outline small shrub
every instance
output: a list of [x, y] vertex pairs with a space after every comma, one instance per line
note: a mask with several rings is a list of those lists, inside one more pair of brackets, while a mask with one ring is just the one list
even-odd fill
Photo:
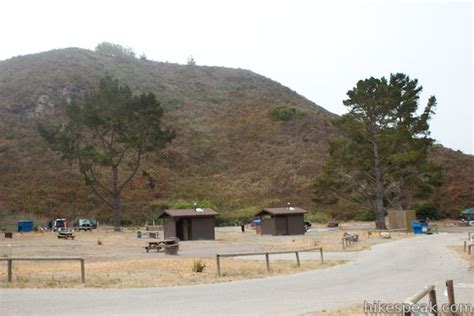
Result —
[[104, 245], [103, 244], [100, 238], [98, 238], [97, 241], [97, 245], [102, 246], [100, 245]]
[[121, 226], [132, 226], [133, 224], [132, 220], [126, 218], [122, 218], [124, 219], [121, 219]]
[[288, 121], [292, 119], [296, 116], [297, 112], [295, 108], [292, 108], [284, 106], [273, 106], [268, 110], [268, 114], [271, 120], [276, 121]]
[[194, 260], [192, 271], [198, 273], [202, 273], [204, 270], [206, 266], [205, 263], [201, 262], [203, 261], [199, 259], [200, 260]]
[[259, 208], [257, 207], [248, 207], [250, 208], [245, 208], [227, 212], [221, 212], [216, 218], [216, 226], [220, 226], [239, 225], [249, 223], [251, 222]]
[[428, 218], [433, 220], [437, 220], [445, 218], [446, 216], [443, 212], [439, 210], [439, 208], [435, 205], [431, 203], [425, 203], [416, 207], [415, 210], [417, 219], [423, 219], [423, 220]]
[[354, 219], [358, 221], [374, 221], [375, 219], [375, 214], [373, 211], [366, 209], [361, 209], [355, 213]]

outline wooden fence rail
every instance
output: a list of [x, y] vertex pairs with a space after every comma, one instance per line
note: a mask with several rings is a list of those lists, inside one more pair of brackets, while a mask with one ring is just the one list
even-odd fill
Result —
[[[430, 310], [434, 313], [427, 313], [430, 315], [438, 316], [439, 309], [437, 303], [436, 293], [434, 285], [427, 285], [421, 290], [413, 295], [404, 301], [403, 316], [412, 316], [412, 305], [416, 304], [427, 295], [429, 295], [429, 304]], [[453, 280], [446, 280], [446, 293], [450, 312], [451, 311], [455, 310], [455, 304], [454, 285]], [[451, 316], [456, 314], [451, 312]]]
[[7, 266], [8, 282], [12, 282], [13, 266], [13, 261], [80, 261], [81, 275], [81, 282], [85, 284], [85, 270], [84, 259], [80, 257], [47, 257], [49, 258], [41, 257], [9, 257], [7, 258], [0, 258], [0, 261], [7, 261]]
[[295, 253], [296, 257], [297, 265], [301, 266], [300, 262], [299, 253], [302, 252], [309, 252], [319, 250], [321, 263], [324, 264], [323, 250], [320, 246], [316, 248], [305, 249], [286, 251], [261, 252], [243, 253], [227, 253], [221, 254], [217, 253], [216, 256], [217, 276], [221, 276], [220, 258], [227, 257], [250, 256], [265, 255], [267, 271], [270, 271], [270, 264], [269, 255]]
[[[429, 299], [430, 305], [434, 310], [434, 315], [436, 316], [438, 315], [437, 304], [436, 294], [435, 287], [434, 285], [428, 285], [423, 288], [423, 289], [416, 293], [412, 296], [405, 300], [404, 304], [411, 307], [413, 305], [417, 303], [424, 297], [429, 294]], [[403, 315], [404, 316], [411, 316], [411, 311], [409, 310], [405, 310], [404, 308]]]

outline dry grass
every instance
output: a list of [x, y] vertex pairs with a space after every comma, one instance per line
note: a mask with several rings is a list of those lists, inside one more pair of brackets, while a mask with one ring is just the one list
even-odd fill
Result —
[[463, 247], [464, 246], [454, 246], [450, 248], [454, 250], [455, 250], [459, 256], [466, 260], [470, 263], [470, 271], [474, 272], [474, 253], [470, 255], [468, 254], [467, 249], [465, 253]]
[[199, 273], [192, 271], [195, 258], [175, 257], [171, 258], [157, 258], [151, 259], [97, 262], [86, 263], [86, 284], [80, 283], [79, 263], [47, 263], [15, 262], [13, 271], [14, 279], [12, 284], [6, 284], [6, 267], [4, 263], [0, 275], [0, 286], [7, 287], [31, 288], [82, 287], [117, 288], [142, 287], [164, 287], [233, 281], [246, 279], [267, 277], [273, 275], [288, 274], [330, 267], [344, 262], [340, 261], [330, 261], [323, 264], [316, 261], [303, 262], [299, 268], [294, 261], [276, 261], [271, 263], [271, 273], [266, 271], [265, 263], [261, 261], [225, 260], [221, 262], [222, 277], [217, 278], [215, 260], [209, 259], [200, 259], [206, 266], [203, 272]]
[[[217, 228], [215, 241], [196, 241], [180, 242], [179, 256], [169, 256], [154, 252], [146, 253], [144, 249], [150, 239], [137, 239], [135, 231], [116, 233], [108, 229], [102, 229], [98, 232], [76, 232], [75, 240], [57, 240], [55, 233], [37, 233], [15, 234], [12, 240], [0, 237], [0, 257], [12, 256], [17, 257], [49, 257], [80, 256], [86, 259], [86, 284], [80, 284], [80, 270], [78, 262], [14, 262], [14, 281], [10, 286], [6, 282], [6, 262], [0, 262], [0, 286], [5, 287], [115, 287], [119, 288], [132, 287], [160, 287], [212, 283], [265, 277], [271, 275], [289, 274], [330, 267], [344, 262], [342, 261], [329, 261], [322, 265], [317, 261], [301, 261], [301, 267], [296, 266], [296, 260], [288, 261], [278, 260], [278, 256], [271, 258], [271, 273], [267, 272], [264, 260], [257, 261], [226, 258], [221, 259], [222, 278], [216, 276], [215, 253], [242, 252], [253, 252], [302, 249], [321, 247], [326, 251], [342, 251], [341, 238], [344, 230], [319, 232], [313, 231], [301, 236], [258, 236], [253, 229], [247, 228], [245, 233], [241, 233], [238, 228]], [[348, 251], [355, 251], [367, 248], [374, 244], [387, 241], [374, 236], [370, 238], [362, 231], [354, 231], [360, 235], [360, 241], [352, 246]], [[201, 260], [206, 265], [202, 273], [192, 272], [195, 260]], [[394, 234], [393, 239], [406, 238], [405, 234]]]
[[[264, 261], [221, 259], [222, 278], [216, 277], [215, 252], [276, 250], [303, 248], [314, 245], [312, 239], [276, 238], [268, 238], [249, 233], [239, 235], [233, 232], [219, 232], [217, 241], [201, 241], [181, 242], [179, 256], [168, 256], [162, 253], [146, 253], [143, 248], [147, 243], [147, 239], [137, 239], [134, 232], [115, 233], [107, 230], [99, 232], [75, 232], [76, 240], [59, 240], [54, 233], [42, 233], [15, 234], [13, 239], [0, 239], [0, 256], [5, 257], [11, 255], [15, 257], [49, 257], [80, 256], [86, 259], [86, 284], [80, 284], [80, 268], [78, 262], [61, 262], [15, 261], [13, 271], [14, 281], [11, 285], [6, 283], [6, 262], [0, 263], [0, 287], [48, 287], [98, 287], [102, 288], [151, 287], [160, 287], [212, 283], [265, 277], [271, 275], [287, 274], [330, 267], [344, 262], [342, 261], [329, 261], [324, 264], [314, 261], [302, 261], [298, 268], [295, 261], [270, 260], [272, 271], [268, 274]], [[193, 272], [194, 260], [201, 259], [206, 268], [201, 273]], [[101, 239], [101, 246], [96, 242]], [[253, 247], [247, 250], [248, 245]]]
[[315, 316], [359, 316], [366, 315], [363, 311], [363, 306], [361, 305], [356, 305], [358, 306], [354, 306], [344, 309], [343, 309], [332, 311], [324, 311], [326, 310], [315, 312], [308, 315]]

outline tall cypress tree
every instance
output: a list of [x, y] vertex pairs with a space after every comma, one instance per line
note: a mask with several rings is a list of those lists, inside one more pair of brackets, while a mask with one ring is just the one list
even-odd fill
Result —
[[334, 122], [340, 133], [340, 137], [330, 142], [330, 156], [323, 170], [323, 174], [315, 180], [314, 191], [316, 201], [328, 203], [343, 199], [357, 203], [373, 210], [376, 218], [376, 228], [386, 229], [384, 218], [387, 207], [391, 207], [398, 203], [406, 207], [408, 196], [406, 192], [416, 184], [425, 182], [426, 175], [433, 173], [427, 161], [427, 151], [432, 142], [430, 138], [428, 121], [432, 114], [436, 101], [435, 97], [430, 97], [427, 105], [421, 115], [417, 116], [418, 101], [422, 88], [416, 80], [412, 80], [404, 74], [391, 74], [390, 80], [373, 78], [359, 81], [355, 87], [347, 92], [349, 98], [343, 101], [350, 111]]
[[113, 210], [114, 228], [120, 231], [122, 202], [122, 193], [136, 174], [147, 152], [157, 151], [165, 147], [175, 136], [174, 131], [167, 129], [162, 126], [163, 111], [154, 94], [133, 95], [129, 87], [120, 85], [118, 81], [106, 76], [100, 82], [99, 89], [88, 96], [83, 104], [71, 104], [65, 109], [69, 121], [65, 124], [54, 126], [38, 126], [39, 132], [51, 149], [61, 154], [63, 159], [76, 163], [87, 184], [100, 199]]

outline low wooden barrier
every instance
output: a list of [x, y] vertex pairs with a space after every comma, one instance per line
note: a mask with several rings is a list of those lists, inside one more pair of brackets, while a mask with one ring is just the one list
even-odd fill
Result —
[[[434, 285], [428, 285], [423, 288], [423, 289], [416, 293], [412, 296], [405, 300], [404, 304], [411, 307], [413, 305], [417, 303], [424, 297], [429, 294], [429, 302], [434, 311], [434, 315], [437, 316], [438, 314], [437, 307], [437, 303], [435, 287]], [[403, 316], [411, 316], [411, 311], [407, 309], [406, 311], [404, 307]]]
[[21, 258], [13, 257], [10, 257], [6, 258], [0, 258], [0, 261], [7, 261], [7, 266], [8, 282], [12, 282], [13, 266], [13, 261], [80, 261], [81, 275], [81, 282], [85, 284], [85, 270], [84, 259], [80, 257], [50, 257], [46, 258], [38, 257], [25, 257]]
[[[411, 306], [418, 303], [419, 301], [427, 295], [429, 295], [429, 305], [430, 309], [433, 313], [428, 314], [431, 315], [438, 316], [439, 309], [437, 303], [436, 293], [434, 285], [426, 285], [423, 289], [416, 293], [412, 296], [405, 300], [403, 304], [407, 306], [403, 308], [403, 316], [410, 316], [413, 314], [411, 313], [412, 309]], [[455, 304], [454, 285], [453, 280], [446, 280], [446, 293], [449, 309], [452, 311]], [[451, 315], [455, 315], [453, 312]]]
[[353, 235], [349, 235], [341, 237], [342, 245], [343, 250], [344, 250], [353, 244], [353, 243], [358, 242], [358, 235], [356, 240], [355, 241]]
[[467, 249], [469, 255], [473, 254], [472, 253], [472, 248], [474, 247], [474, 243], [470, 243], [470, 241], [464, 241], [464, 251], [465, 253]]
[[368, 238], [369, 238], [373, 235], [371, 234], [378, 233], [379, 235], [380, 238], [381, 236], [381, 234], [385, 232], [385, 233], [388, 232], [388, 233], [395, 232], [401, 233], [403, 232], [407, 234], [410, 232], [405, 228], [401, 228], [403, 229], [384, 229], [386, 230], [380, 229], [371, 229], [367, 230]]
[[216, 254], [217, 276], [221, 276], [220, 258], [225, 257], [251, 256], [260, 255], [265, 255], [267, 271], [270, 271], [270, 264], [269, 255], [280, 254], [295, 253], [296, 257], [297, 265], [301, 266], [300, 262], [299, 253], [302, 252], [307, 252], [319, 250], [320, 252], [320, 259], [322, 264], [324, 264], [323, 250], [320, 246], [316, 248], [305, 249], [286, 251], [261, 252], [245, 253], [234, 253]]

